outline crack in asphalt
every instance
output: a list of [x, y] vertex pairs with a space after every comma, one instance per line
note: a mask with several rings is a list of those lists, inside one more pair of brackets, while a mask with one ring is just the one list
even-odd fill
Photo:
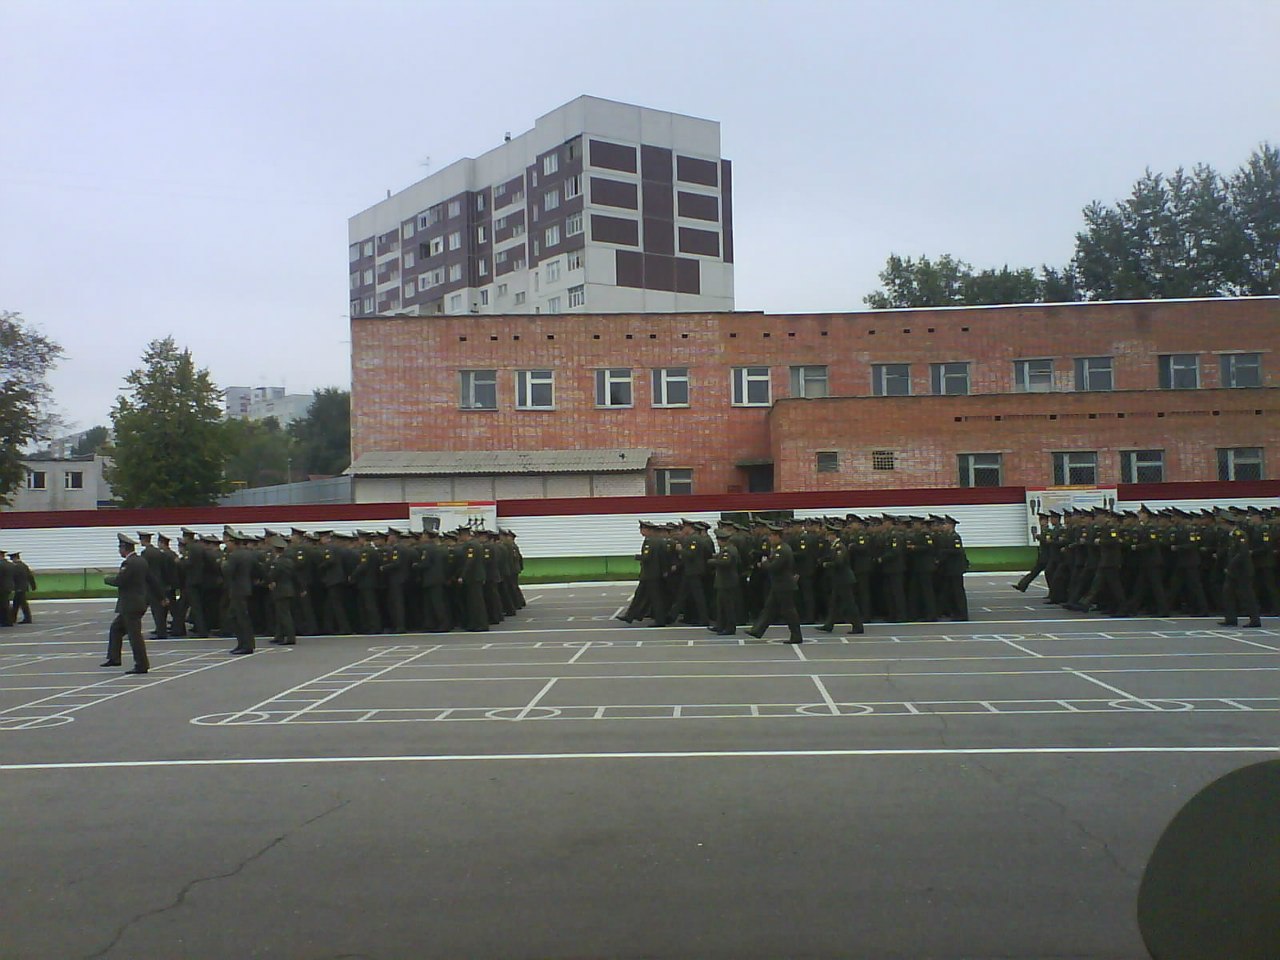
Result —
[[[232, 869], [226, 872], [193, 879], [184, 885], [170, 904], [138, 913], [119, 927], [110, 941], [100, 950], [87, 956], [83, 960], [98, 960], [112, 951], [119, 943], [131, 927], [143, 921], [182, 906], [190, 892], [200, 884], [233, 877], [287, 839], [294, 833], [347, 806], [352, 801], [346, 798], [276, 837], [243, 859]], [[343, 956], [358, 957], [363, 955], [341, 955]]]

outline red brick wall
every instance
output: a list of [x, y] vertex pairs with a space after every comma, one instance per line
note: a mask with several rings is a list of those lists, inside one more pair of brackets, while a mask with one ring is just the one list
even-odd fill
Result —
[[[1100, 467], [1105, 480], [1119, 469], [1097, 442], [1098, 429], [1121, 431], [1107, 441], [1118, 449], [1165, 447], [1168, 479], [1216, 479], [1212, 448], [1237, 424], [1251, 436], [1266, 422], [1275, 445], [1274, 408], [1258, 424], [1246, 416], [1225, 414], [1208, 423], [1195, 416], [1173, 417], [1209, 404], [1207, 391], [1157, 391], [1157, 355], [1161, 353], [1200, 353], [1202, 387], [1218, 386], [1218, 352], [1262, 351], [1264, 383], [1280, 388], [1280, 298], [1013, 307], [767, 316], [759, 313], [364, 318], [352, 320], [354, 456], [369, 451], [642, 447], [654, 450], [651, 466], [695, 469], [695, 494], [742, 490], [745, 479], [736, 462], [775, 458], [775, 489], [824, 489], [864, 481], [853, 475], [812, 473], [812, 450], [845, 448], [813, 436], [822, 423], [847, 447], [869, 443], [915, 452], [912, 470], [874, 472], [876, 486], [954, 485], [956, 442], [965, 439], [964, 453], [998, 450], [990, 421], [954, 421], [953, 407], [965, 415], [1012, 415], [1021, 410], [1126, 412], [1133, 391], [1154, 391], [1137, 402], [1154, 404], [1172, 415], [1146, 419], [1140, 432], [1129, 422], [1083, 421], [1074, 434], [1076, 449], [1100, 449]], [[772, 417], [766, 408], [733, 408], [730, 404], [730, 368], [770, 365], [775, 402], [788, 396], [790, 364], [828, 364], [832, 397], [868, 397], [872, 363], [911, 362], [914, 394], [928, 395], [930, 362], [969, 361], [972, 393], [999, 397], [927, 397], [782, 403]], [[1071, 390], [1075, 356], [1114, 356], [1116, 394], [1012, 394], [1013, 359], [1054, 357], [1059, 390]], [[1035, 419], [1019, 435], [1003, 420], [998, 437], [1008, 437], [1005, 483], [1046, 484], [1045, 420]], [[556, 411], [515, 411], [513, 370], [550, 368], [556, 371]], [[498, 369], [498, 411], [463, 411], [458, 409], [458, 369]], [[634, 370], [634, 408], [600, 411], [594, 407], [594, 369], [627, 366]], [[655, 409], [651, 405], [650, 369], [686, 365], [692, 378], [689, 409]], [[1230, 391], [1229, 406], [1263, 407], [1257, 391]], [[1268, 459], [1268, 476], [1280, 457], [1280, 445]], [[968, 414], [986, 402], [994, 413]]]

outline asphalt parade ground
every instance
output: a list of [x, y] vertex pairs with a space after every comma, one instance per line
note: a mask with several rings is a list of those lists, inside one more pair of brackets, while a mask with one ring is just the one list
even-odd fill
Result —
[[0, 632], [0, 958], [25, 958], [372, 958], [694, 958], [1146, 958], [1134, 908], [1142, 872], [1163, 827], [1198, 790], [1228, 771], [1280, 756], [1280, 630], [1220, 628], [1212, 619], [1099, 619], [1044, 606], [1042, 586], [1018, 595], [1006, 575], [969, 577], [971, 623], [869, 624], [865, 636], [826, 635], [806, 626], [803, 646], [782, 645], [784, 626], [760, 640], [718, 637], [701, 628], [628, 626], [613, 619], [631, 585], [528, 586], [526, 610], [488, 633], [307, 638], [282, 649], [259, 639], [255, 656], [229, 657], [230, 639], [150, 641], [152, 672], [140, 677], [101, 667], [111, 601], [33, 602], [35, 623]]

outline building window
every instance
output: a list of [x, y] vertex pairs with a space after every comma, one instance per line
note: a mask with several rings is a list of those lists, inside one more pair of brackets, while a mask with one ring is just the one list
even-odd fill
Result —
[[479, 299], [480, 305], [485, 306], [489, 305], [489, 290], [480, 290]]
[[560, 229], [558, 224], [546, 228], [545, 233], [545, 246], [548, 248], [555, 246], [560, 242]]
[[1128, 450], [1120, 452], [1121, 483], [1164, 483], [1164, 451], [1157, 449], [1150, 450]]
[[1261, 353], [1239, 353], [1237, 354], [1225, 354], [1221, 356], [1221, 386], [1231, 388], [1262, 387], [1261, 364]]
[[526, 301], [526, 292], [522, 291], [517, 291], [513, 297], [513, 303], [516, 305], [523, 305]]
[[626, 368], [614, 368], [596, 370], [596, 405], [600, 407], [633, 407], [632, 378], [631, 370]]
[[828, 367], [824, 365], [790, 366], [790, 393], [791, 397], [814, 398], [823, 398], [828, 396]]
[[816, 454], [816, 471], [820, 473], [834, 473], [839, 471], [839, 461], [838, 452], [832, 451], [818, 451]]
[[406, 251], [403, 256], [403, 266], [405, 270], [412, 268], [415, 264], [415, 255], [413, 251]]
[[1159, 376], [1159, 388], [1164, 389], [1197, 389], [1199, 385], [1199, 373], [1198, 354], [1178, 354], [1176, 355], [1162, 355], [1158, 356]]
[[371, 239], [363, 242], [362, 249], [362, 255], [366, 257], [374, 255], [374, 243]]
[[453, 200], [448, 202], [447, 212], [447, 216], [452, 219], [461, 215], [461, 200]]
[[517, 370], [515, 374], [517, 403], [516, 408], [522, 410], [549, 410], [554, 408], [554, 375], [552, 370]]
[[361, 315], [361, 300], [354, 300], [350, 302], [350, 311], [352, 315]]
[[349, 248], [349, 261], [353, 263], [360, 259], [360, 243], [352, 244]]
[[476, 195], [475, 202], [475, 210], [478, 212], [483, 212], [486, 207], [486, 200], [484, 192]]
[[480, 277], [484, 277], [488, 275], [488, 263], [487, 258], [482, 257], [477, 260], [477, 273]]
[[561, 312], [561, 298], [558, 296], [550, 298], [547, 302], [547, 312], [553, 314]]
[[958, 455], [959, 486], [964, 487], [1002, 487], [1002, 453], [969, 453]]
[[570, 308], [579, 307], [585, 305], [585, 288], [583, 284], [568, 288], [568, 303]]
[[559, 189], [546, 192], [543, 198], [543, 210], [548, 211], [553, 210], [558, 208], [560, 204], [560, 198]]
[[374, 272], [371, 268], [364, 271], [362, 281], [366, 285], [373, 284], [374, 280]]
[[448, 250], [458, 250], [461, 246], [461, 231], [454, 231], [448, 235]]
[[689, 373], [687, 368], [661, 368], [653, 370], [653, 406], [658, 407], [679, 407], [688, 406], [690, 402]]
[[357, 272], [350, 275], [350, 289], [354, 291], [361, 286], [360, 273]]
[[429, 240], [429, 252], [430, 256], [435, 256], [444, 252], [444, 237], [437, 237]]
[[496, 295], [499, 299], [505, 297], [508, 291], [508, 283], [501, 283], [497, 285], [496, 291]]
[[571, 236], [578, 235], [583, 233], [583, 214], [580, 212], [569, 215], [566, 219], [565, 226], [565, 232], [566, 236]]
[[1087, 357], [1075, 359], [1075, 382], [1077, 391], [1108, 391], [1113, 389], [1112, 357]]
[[518, 221], [512, 225], [511, 233], [513, 238], [521, 236], [525, 233], [525, 226], [523, 221]]
[[428, 228], [434, 223], [434, 219], [430, 211], [418, 215], [418, 229], [423, 230]]
[[1053, 470], [1053, 484], [1058, 486], [1067, 485], [1097, 485], [1097, 452], [1056, 452], [1052, 454]]
[[414, 224], [412, 220], [404, 223], [402, 227], [402, 237], [406, 240], [412, 238], [414, 234]]
[[363, 312], [370, 315], [374, 309], [374, 297], [368, 297], [363, 299]]
[[546, 278], [548, 283], [559, 281], [561, 264], [559, 259], [554, 259], [547, 262], [546, 269]]
[[910, 396], [910, 364], [872, 364], [872, 392], [874, 396]]
[[460, 370], [460, 408], [466, 410], [497, 410], [496, 390], [497, 380], [496, 370]]
[[552, 153], [544, 157], [542, 166], [544, 175], [550, 175], [558, 172], [558, 154]]
[[462, 264], [451, 264], [448, 269], [448, 277], [450, 282], [456, 282], [462, 279]]
[[453, 294], [449, 300], [449, 310], [456, 313], [462, 310], [462, 294]]
[[404, 298], [407, 299], [412, 298], [416, 292], [414, 283], [409, 283], [404, 285]]
[[479, 225], [476, 229], [477, 244], [485, 244], [487, 241], [487, 231], [485, 225]]
[[931, 390], [934, 395], [969, 395], [969, 364], [964, 362], [931, 363]]
[[693, 491], [692, 481], [693, 475], [692, 469], [655, 469], [655, 494], [660, 495], [690, 495]]
[[583, 266], [582, 251], [578, 250], [569, 253], [566, 258], [567, 262], [567, 270], [572, 271], [582, 269]]
[[64, 474], [64, 488], [68, 490], [78, 490], [83, 489], [83, 472], [79, 471], [69, 471]]
[[1218, 479], [1225, 481], [1241, 481], [1262, 480], [1264, 476], [1262, 448], [1255, 447], [1251, 448], [1221, 448], [1217, 450], [1218, 470]]
[[732, 371], [732, 404], [736, 406], [768, 406], [771, 402], [771, 385], [770, 368], [766, 366], [758, 367], [735, 367]]
[[564, 195], [566, 200], [574, 198], [578, 196], [582, 193], [582, 185], [581, 175], [574, 175], [566, 180], [564, 186]]
[[29, 471], [27, 475], [27, 488], [33, 490], [45, 490], [47, 482], [47, 474], [43, 471]]
[[896, 463], [895, 451], [877, 450], [872, 452], [872, 469], [879, 471], [890, 471], [895, 469]]

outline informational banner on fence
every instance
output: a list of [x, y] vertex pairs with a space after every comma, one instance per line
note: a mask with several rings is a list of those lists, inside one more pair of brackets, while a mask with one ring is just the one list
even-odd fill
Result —
[[1059, 487], [1029, 487], [1025, 488], [1028, 530], [1031, 535], [1030, 543], [1036, 542], [1039, 525], [1038, 514], [1071, 509], [1081, 510], [1099, 507], [1112, 510], [1117, 502], [1117, 491], [1116, 487], [1063, 486]]
[[409, 503], [409, 516], [411, 527], [415, 532], [432, 529], [442, 531], [450, 531], [462, 526], [492, 530], [497, 530], [497, 510], [495, 501], [455, 501], [447, 502]]

